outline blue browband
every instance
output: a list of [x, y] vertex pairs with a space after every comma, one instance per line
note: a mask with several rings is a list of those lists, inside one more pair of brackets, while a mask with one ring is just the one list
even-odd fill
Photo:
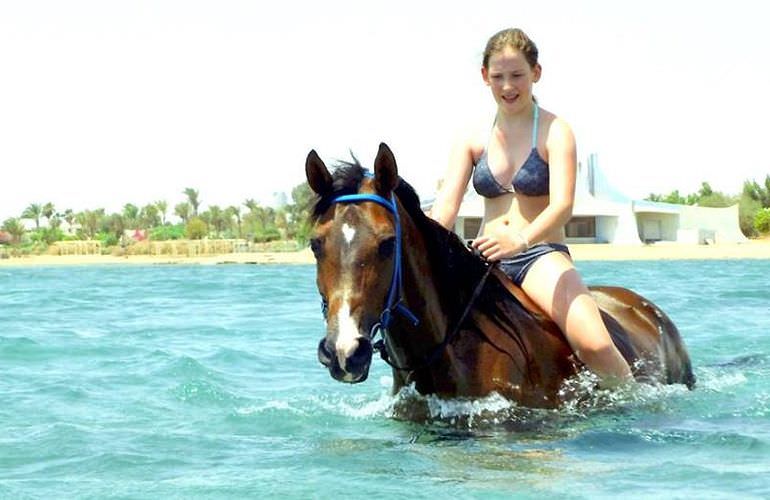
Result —
[[415, 326], [419, 325], [419, 320], [401, 301], [402, 268], [401, 227], [399, 214], [393, 193], [390, 200], [375, 194], [361, 193], [359, 194], [342, 195], [333, 199], [331, 203], [352, 203], [368, 201], [376, 203], [382, 206], [392, 213], [394, 217], [395, 233], [395, 247], [394, 268], [387, 300], [385, 307], [380, 317], [379, 327], [385, 330], [389, 327], [392, 317], [392, 311], [396, 310], [406, 317]]

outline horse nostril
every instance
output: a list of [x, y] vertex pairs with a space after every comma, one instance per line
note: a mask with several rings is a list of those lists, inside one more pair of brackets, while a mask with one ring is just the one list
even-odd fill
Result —
[[329, 367], [332, 363], [332, 354], [326, 342], [326, 338], [322, 338], [320, 341], [317, 349], [319, 362], [324, 366]]
[[371, 360], [373, 349], [370, 340], [364, 337], [360, 337], [358, 340], [358, 344], [354, 351], [348, 358], [348, 363], [351, 365], [355, 365], [359, 366], [368, 364]]

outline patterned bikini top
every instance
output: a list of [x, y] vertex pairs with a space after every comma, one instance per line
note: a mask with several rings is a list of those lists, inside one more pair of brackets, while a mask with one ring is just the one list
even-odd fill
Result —
[[534, 110], [532, 140], [532, 148], [530, 154], [522, 165], [516, 172], [509, 186], [504, 186], [495, 178], [490, 169], [488, 161], [488, 146], [484, 151], [474, 167], [473, 178], [473, 186], [478, 194], [487, 198], [494, 198], [509, 193], [518, 193], [528, 196], [541, 196], [549, 194], [549, 167], [547, 162], [542, 158], [537, 149], [539, 107], [535, 103]]

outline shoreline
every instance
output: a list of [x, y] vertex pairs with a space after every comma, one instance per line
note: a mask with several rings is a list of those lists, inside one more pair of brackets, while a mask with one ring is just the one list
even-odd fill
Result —
[[[253, 252], [218, 254], [191, 257], [134, 255], [130, 256], [95, 255], [38, 255], [0, 259], [0, 267], [96, 265], [204, 265], [231, 264], [298, 264], [303, 265], [314, 264], [313, 254], [308, 248], [298, 251], [276, 252]], [[575, 261], [669, 260], [770, 259], [770, 239], [752, 240], [743, 243], [707, 245], [676, 244], [630, 245], [595, 244], [571, 244], [569, 248]]]

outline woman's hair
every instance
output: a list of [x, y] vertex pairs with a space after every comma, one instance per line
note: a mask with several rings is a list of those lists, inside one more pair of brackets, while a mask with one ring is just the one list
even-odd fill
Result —
[[522, 53], [532, 69], [538, 64], [538, 50], [534, 42], [521, 30], [517, 28], [511, 28], [500, 31], [495, 34], [488, 40], [483, 56], [483, 67], [488, 69], [489, 59], [495, 53], [500, 52], [509, 47]]

